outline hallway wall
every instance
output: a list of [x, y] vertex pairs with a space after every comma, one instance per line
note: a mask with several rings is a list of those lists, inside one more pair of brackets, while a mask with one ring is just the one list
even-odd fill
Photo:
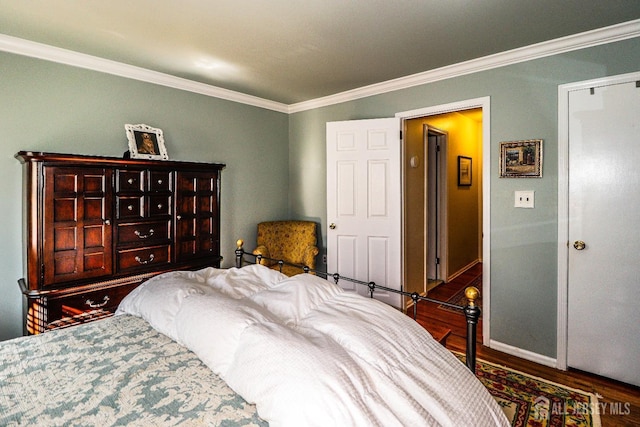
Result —
[[[426, 269], [425, 261], [428, 255], [425, 245], [425, 239], [427, 235], [427, 230], [425, 226], [425, 203], [426, 191], [425, 186], [427, 161], [423, 133], [423, 124], [420, 119], [413, 119], [405, 121], [404, 138], [404, 158], [403, 173], [405, 182], [403, 190], [404, 216], [404, 268], [405, 280], [404, 284], [406, 292], [424, 292]], [[414, 155], [419, 163], [417, 167], [411, 167], [410, 160]]]

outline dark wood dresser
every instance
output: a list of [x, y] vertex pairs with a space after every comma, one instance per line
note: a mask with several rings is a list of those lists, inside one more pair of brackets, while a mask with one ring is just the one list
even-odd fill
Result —
[[24, 166], [24, 268], [26, 276], [18, 281], [25, 298], [24, 334], [37, 334], [50, 329], [98, 319], [113, 314], [123, 297], [145, 280], [160, 273], [175, 270], [191, 270], [220, 265], [220, 181], [223, 164], [114, 158], [23, 151], [15, 155]]

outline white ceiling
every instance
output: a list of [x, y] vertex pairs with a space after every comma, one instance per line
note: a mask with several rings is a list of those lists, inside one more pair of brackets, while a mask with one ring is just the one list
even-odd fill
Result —
[[640, 18], [640, 0], [179, 0], [0, 0], [0, 34], [41, 43], [148, 69], [285, 104], [294, 104], [558, 38]]

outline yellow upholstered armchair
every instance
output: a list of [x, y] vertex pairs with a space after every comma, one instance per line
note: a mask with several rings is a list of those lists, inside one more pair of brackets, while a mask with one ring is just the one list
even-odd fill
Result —
[[[277, 260], [281, 260], [315, 269], [315, 258], [319, 252], [317, 247], [316, 222], [291, 220], [289, 221], [272, 221], [259, 223], [257, 229], [257, 247], [252, 253]], [[298, 268], [284, 265], [281, 272], [290, 276], [304, 272]], [[277, 262], [262, 259], [261, 263], [275, 269], [279, 268]]]

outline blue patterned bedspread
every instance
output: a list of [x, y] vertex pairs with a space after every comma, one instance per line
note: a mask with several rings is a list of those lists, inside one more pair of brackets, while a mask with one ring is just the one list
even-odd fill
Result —
[[123, 315], [67, 329], [55, 331], [32, 337], [23, 337], [0, 344], [0, 425], [75, 426], [264, 426], [269, 425], [258, 417], [255, 407], [247, 403], [204, 365], [193, 353], [151, 328], [146, 321], [136, 317]]

